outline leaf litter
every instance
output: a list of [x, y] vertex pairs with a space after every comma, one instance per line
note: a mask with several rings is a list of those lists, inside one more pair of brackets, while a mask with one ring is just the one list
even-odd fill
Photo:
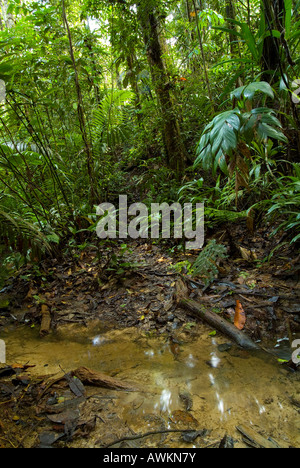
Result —
[[[163, 253], [160, 247], [135, 241], [126, 257], [127, 265], [134, 264], [134, 268], [126, 268], [120, 276], [117, 270], [107, 273], [103, 267], [107, 262], [106, 257], [102, 262], [95, 261], [97, 252], [87, 249], [77, 258], [66, 258], [61, 264], [56, 260], [49, 259], [41, 263], [39, 267], [43, 279], [32, 274], [30, 265], [8, 284], [9, 306], [1, 310], [0, 330], [13, 324], [39, 327], [42, 322], [41, 310], [50, 311], [51, 322], [47, 333], [43, 332], [41, 336], [50, 335], [66, 324], [86, 325], [93, 320], [100, 321], [106, 330], [136, 327], [143, 332], [167, 336], [174, 359], [180, 358], [180, 346], [175, 336], [183, 330], [192, 338], [198, 332], [190, 324], [194, 321], [187, 311], [177, 307], [175, 295], [176, 285], [179, 278], [184, 280], [188, 288], [190, 298], [198, 300], [205, 307], [235, 324], [241, 330], [255, 340], [263, 340], [270, 343], [299, 332], [299, 258], [293, 258], [288, 248], [275, 263], [257, 263], [257, 259], [263, 259], [270, 246], [263, 235], [251, 239], [245, 238], [242, 230], [240, 240], [233, 242], [230, 235], [226, 241], [222, 232], [218, 234], [231, 255], [218, 266], [218, 275], [207, 288], [204, 282], [183, 272], [175, 273], [171, 266], [191, 258], [190, 254], [179, 253], [169, 254]], [[89, 401], [84, 384], [79, 377], [66, 372], [61, 380], [56, 381], [48, 388], [45, 379], [36, 381], [20, 376], [20, 372], [28, 372], [28, 367], [21, 365], [19, 369], [13, 365], [0, 368], [0, 378], [8, 379], [7, 383], [1, 383], [2, 398], [16, 402], [21, 407], [29, 396], [33, 402], [42, 395], [37, 408], [37, 418], [47, 411], [47, 420], [53, 423], [53, 432], [46, 427], [38, 442], [42, 446], [51, 446], [58, 442], [65, 443], [78, 433], [87, 436], [94, 428], [98, 421], [90, 413], [83, 417], [79, 408], [84, 408]], [[9, 379], [17, 374], [18, 378], [17, 392]], [[91, 382], [95, 383], [94, 371], [89, 369]], [[224, 343], [225, 353], [232, 348]], [[207, 336], [214, 336], [208, 328]], [[48, 404], [52, 397], [54, 404]]]

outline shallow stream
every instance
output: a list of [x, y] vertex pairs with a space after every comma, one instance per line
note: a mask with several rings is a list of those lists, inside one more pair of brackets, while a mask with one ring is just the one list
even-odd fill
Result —
[[[104, 329], [97, 323], [92, 323], [88, 326], [64, 326], [46, 338], [40, 339], [37, 328], [23, 327], [2, 332], [0, 338], [6, 341], [7, 364], [15, 363], [36, 365], [29, 372], [36, 375], [53, 375], [70, 371], [82, 366], [105, 373], [120, 380], [138, 385], [140, 391], [130, 393], [105, 390], [110, 404], [107, 410], [111, 421], [111, 434], [107, 434], [107, 441], [122, 436], [122, 428], [129, 427], [132, 434], [150, 431], [154, 423], [160, 427], [188, 427], [192, 422], [200, 429], [209, 429], [209, 441], [222, 439], [226, 433], [234, 439], [237, 447], [245, 445], [235, 426], [246, 425], [268, 437], [275, 439], [280, 445], [300, 447], [300, 423], [299, 408], [292, 403], [291, 399], [299, 401], [300, 391], [299, 373], [288, 372], [274, 357], [263, 352], [248, 352], [232, 345], [227, 345], [228, 340], [220, 335], [210, 336], [207, 327], [201, 325], [193, 328], [192, 332], [182, 333], [177, 337], [180, 344], [172, 346], [166, 337], [151, 337], [135, 329], [115, 330]], [[188, 446], [175, 435], [165, 442], [160, 439], [143, 439], [143, 446], [164, 446], [183, 447]], [[96, 434], [87, 440], [76, 445], [96, 446], [100, 436]], [[194, 446], [202, 446], [200, 441]]]

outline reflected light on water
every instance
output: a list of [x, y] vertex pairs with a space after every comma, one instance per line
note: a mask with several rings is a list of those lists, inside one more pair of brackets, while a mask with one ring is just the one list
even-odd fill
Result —
[[259, 414], [262, 414], [266, 412], [266, 410], [264, 406], [260, 404], [258, 400], [255, 398], [256, 403], [259, 409]]
[[211, 365], [213, 368], [217, 368], [219, 364], [221, 361], [219, 357], [214, 353], [212, 353], [211, 356], [212, 356], [210, 361]]
[[164, 389], [162, 392], [160, 399], [160, 408], [162, 412], [166, 412], [166, 411], [170, 412], [171, 408], [172, 400], [172, 394], [170, 390]]
[[209, 379], [211, 383], [211, 385], [215, 385], [215, 380], [214, 376], [210, 373], [209, 375]]
[[97, 336], [92, 339], [92, 342], [93, 346], [99, 346], [105, 342], [105, 338], [100, 336], [100, 335]]
[[224, 402], [220, 397], [218, 393], [216, 393], [216, 397], [218, 402], [218, 410], [222, 413], [220, 414], [224, 414]]
[[193, 355], [191, 353], [186, 360], [186, 363], [187, 367], [192, 368], [194, 368], [196, 364], [196, 362]]

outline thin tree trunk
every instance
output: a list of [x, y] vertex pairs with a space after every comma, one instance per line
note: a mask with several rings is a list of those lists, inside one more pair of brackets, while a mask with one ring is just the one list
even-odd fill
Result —
[[[2, 12], [3, 21], [5, 26], [7, 29], [11, 29], [14, 26], [15, 22], [12, 14], [11, 13], [7, 13], [8, 7], [8, 0], [0, 0], [0, 4]], [[1, 30], [3, 26], [1, 21], [1, 23]]]
[[[228, 21], [228, 29], [233, 32], [229, 32], [230, 46], [230, 50], [232, 57], [234, 57], [238, 54], [240, 57], [240, 51], [239, 44], [237, 38], [237, 36], [233, 33], [237, 30], [236, 29], [235, 25], [230, 21]], [[234, 6], [232, 0], [226, 0], [226, 16], [228, 20], [235, 20], [235, 11]]]
[[202, 59], [205, 77], [206, 84], [207, 86], [208, 94], [211, 104], [212, 110], [212, 114], [214, 114], [215, 113], [213, 97], [212, 96], [210, 84], [207, 67], [206, 65], [206, 61], [204, 52], [202, 39], [198, 16], [196, 3], [195, 0], [193, 0], [193, 3], [196, 15], [195, 17], [200, 48]]
[[192, 315], [199, 318], [207, 323], [214, 328], [218, 330], [228, 336], [233, 340], [240, 346], [246, 349], [259, 349], [258, 345], [251, 340], [248, 336], [241, 331], [237, 329], [234, 325], [230, 323], [212, 311], [204, 309], [201, 304], [194, 300], [189, 299], [188, 294], [188, 289], [186, 285], [182, 280], [178, 280], [176, 284], [176, 301], [178, 305], [189, 310]]
[[78, 116], [82, 139], [84, 144], [86, 154], [87, 162], [87, 170], [89, 179], [90, 189], [90, 201], [91, 205], [92, 205], [98, 202], [97, 197], [97, 193], [95, 177], [94, 170], [94, 164], [92, 151], [88, 139], [85, 120], [83, 101], [77, 68], [74, 53], [72, 40], [71, 33], [66, 13], [65, 4], [64, 0], [62, 0], [63, 18], [66, 28], [68, 36], [69, 44], [70, 55], [72, 62], [74, 71], [76, 91], [77, 93], [77, 108]]
[[186, 159], [186, 152], [183, 144], [179, 125], [171, 95], [169, 85], [169, 80], [163, 58], [163, 54], [160, 40], [159, 21], [155, 13], [154, 5], [149, 1], [148, 3], [138, 4], [138, 17], [142, 31], [153, 83], [160, 106], [162, 115], [163, 135], [168, 165], [172, 169], [179, 175], [184, 171]]
[[[281, 78], [288, 90], [290, 88], [286, 73], [287, 63], [292, 67], [296, 64], [292, 59], [288, 45], [285, 36], [284, 20], [285, 16], [285, 7], [284, 0], [263, 0], [264, 13], [266, 24], [266, 30], [270, 31], [270, 36], [265, 38], [264, 42], [262, 62], [263, 79], [271, 84], [278, 82]], [[297, 107], [293, 101], [292, 97], [293, 97], [291, 90], [289, 93], [290, 99], [290, 103], [294, 118], [298, 125], [300, 124], [300, 119]], [[280, 39], [274, 36], [272, 32], [273, 30], [277, 30], [281, 32], [281, 36]]]
[[137, 112], [137, 119], [139, 126], [141, 123], [143, 118], [142, 113], [142, 108], [140, 98], [140, 94], [138, 84], [136, 79], [136, 75], [134, 71], [134, 63], [135, 57], [134, 53], [132, 53], [127, 55], [127, 62], [129, 74], [129, 79], [130, 85], [135, 94], [135, 108]]
[[[0, 30], [3, 31], [5, 27], [3, 15], [2, 10], [2, 8], [0, 8], [0, 26]], [[0, 7], [1, 7], [1, 1], [0, 3]]]
[[277, 29], [274, 6], [275, 6], [274, 0], [263, 0], [263, 4], [264, 14], [266, 22], [266, 30], [270, 32], [270, 35], [264, 39], [263, 53], [262, 58], [262, 62], [263, 80], [268, 82], [271, 84], [277, 81], [280, 76], [280, 68], [282, 64], [280, 41], [278, 38], [274, 37], [272, 31]]
[[93, 39], [91, 35], [90, 37], [85, 38], [84, 42], [88, 50], [88, 53], [90, 57], [92, 65], [92, 68], [94, 76], [91, 80], [94, 90], [95, 96], [95, 100], [98, 107], [100, 103], [100, 91], [99, 87], [95, 81], [95, 78], [98, 73], [99, 75], [99, 72], [96, 61], [95, 55], [93, 49], [93, 42], [92, 44]]

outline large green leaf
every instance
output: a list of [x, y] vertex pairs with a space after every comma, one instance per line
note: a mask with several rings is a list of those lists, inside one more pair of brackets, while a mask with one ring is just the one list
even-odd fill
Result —
[[10, 64], [6, 63], [1, 63], [0, 66], [0, 79], [4, 81], [7, 81], [13, 74], [14, 68]]
[[255, 94], [258, 92], [262, 93], [274, 99], [274, 93], [269, 83], [263, 81], [261, 82], [256, 82], [249, 84], [250, 85], [240, 87], [235, 90], [231, 93], [231, 98], [235, 97], [235, 98], [239, 99], [243, 98], [247, 99], [252, 100]]
[[226, 155], [231, 155], [234, 149], [236, 149], [238, 142], [238, 133], [241, 126], [241, 122], [239, 116], [239, 111], [236, 109], [222, 113], [215, 117], [209, 125], [207, 125], [201, 137], [197, 150], [197, 157], [194, 166], [196, 167], [201, 164], [204, 170], [212, 169], [214, 174], [216, 171], [219, 166], [223, 172], [227, 174], [228, 170], [226, 160]]
[[241, 23], [242, 36], [250, 51], [254, 60], [257, 61], [259, 60], [259, 50], [258, 50], [255, 38], [250, 29], [247, 23]]
[[273, 139], [288, 143], [288, 140], [286, 136], [280, 131], [272, 127], [266, 123], [262, 122], [258, 124], [257, 131], [258, 136], [262, 139], [272, 138]]

